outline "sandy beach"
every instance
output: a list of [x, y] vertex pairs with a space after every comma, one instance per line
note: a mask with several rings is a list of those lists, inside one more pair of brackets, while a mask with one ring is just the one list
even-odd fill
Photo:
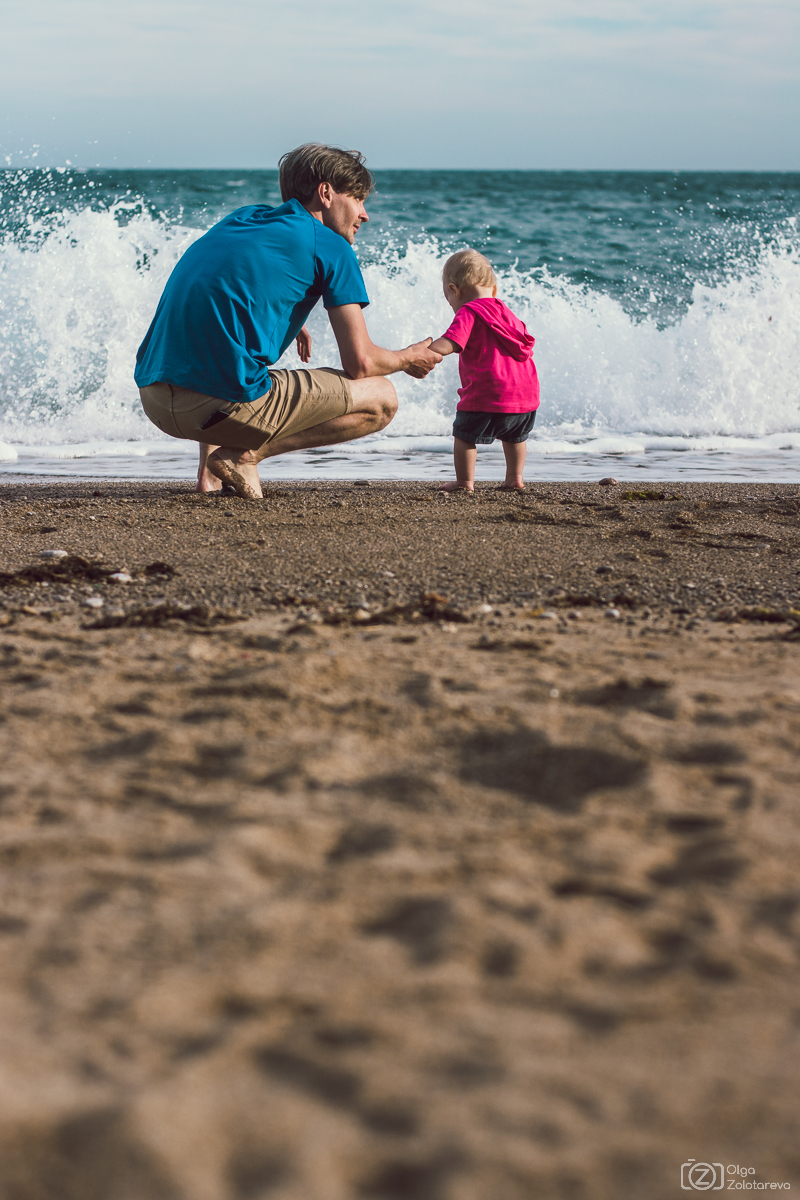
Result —
[[0, 1198], [9, 1200], [659, 1200], [680, 1195], [681, 1165], [690, 1159], [755, 1168], [750, 1178], [800, 1186], [799, 1074], [800, 486], [757, 484], [642, 484], [534, 484], [515, 496], [479, 484], [475, 495], [441, 495], [428, 483], [285, 484], [269, 489], [262, 503], [196, 495], [180, 484], [4, 483], [0, 490], [1, 967]]

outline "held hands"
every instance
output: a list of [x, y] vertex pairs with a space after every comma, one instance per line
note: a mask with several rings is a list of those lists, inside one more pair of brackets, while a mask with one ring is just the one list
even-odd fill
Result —
[[433, 339], [429, 337], [408, 347], [406, 352], [410, 359], [409, 363], [404, 369], [405, 373], [415, 378], [425, 378], [433, 368], [442, 361], [442, 354], [430, 349]]
[[310, 333], [304, 325], [296, 339], [296, 347], [298, 356], [303, 363], [309, 363], [311, 355], [312, 339]]

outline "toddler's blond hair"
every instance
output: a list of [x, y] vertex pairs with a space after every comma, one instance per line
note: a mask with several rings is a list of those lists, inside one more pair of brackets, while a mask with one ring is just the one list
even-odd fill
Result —
[[443, 283], [452, 284], [460, 291], [473, 287], [492, 287], [496, 285], [496, 277], [490, 264], [484, 256], [474, 249], [467, 249], [458, 252], [449, 257], [443, 267]]

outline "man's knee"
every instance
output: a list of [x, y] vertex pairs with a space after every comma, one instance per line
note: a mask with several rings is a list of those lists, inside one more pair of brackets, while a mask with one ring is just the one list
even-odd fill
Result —
[[391, 421], [397, 411], [398, 403], [395, 389], [391, 381], [384, 376], [352, 381], [353, 411], [368, 412], [376, 423], [376, 428], [383, 428]]
[[381, 417], [384, 425], [388, 424], [396, 414], [398, 407], [398, 400], [394, 386], [389, 379], [384, 377], [379, 381], [382, 385], [381, 390], [380, 401]]

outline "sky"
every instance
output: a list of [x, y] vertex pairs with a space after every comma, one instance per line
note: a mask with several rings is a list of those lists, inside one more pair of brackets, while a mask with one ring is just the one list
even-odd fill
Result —
[[272, 168], [283, 150], [312, 139], [361, 149], [375, 168], [798, 170], [800, 166], [800, 9], [795, 0], [450, 0], [130, 0], [4, 0], [0, 9], [0, 164], [175, 168]]

